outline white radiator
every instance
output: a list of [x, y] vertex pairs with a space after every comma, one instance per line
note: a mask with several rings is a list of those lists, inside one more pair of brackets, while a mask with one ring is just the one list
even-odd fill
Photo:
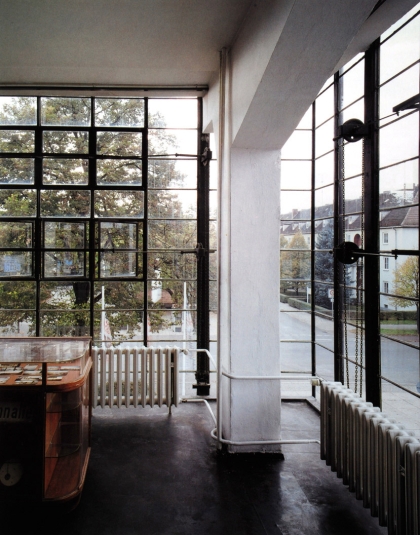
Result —
[[388, 533], [394, 535], [420, 535], [420, 442], [395, 421], [386, 417], [379, 409], [366, 402], [351, 390], [336, 382], [321, 382], [321, 456], [331, 468], [356, 495], [371, 512], [372, 516], [378, 516], [380, 525], [388, 527]]
[[147, 406], [178, 405], [178, 375], [179, 349], [172, 347], [133, 347], [131, 348], [122, 348], [92, 349], [93, 371], [93, 408], [98, 405], [102, 407], [109, 406]]

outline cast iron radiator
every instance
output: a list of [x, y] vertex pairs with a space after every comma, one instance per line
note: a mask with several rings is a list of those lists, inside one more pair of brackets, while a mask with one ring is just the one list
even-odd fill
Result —
[[370, 403], [366, 402], [351, 390], [346, 388], [340, 382], [321, 382], [321, 457], [355, 494], [357, 499], [363, 500], [363, 507], [370, 508], [372, 516], [377, 516], [381, 526], [388, 526], [388, 534], [405, 535], [420, 535], [419, 501], [420, 489], [420, 441], [409, 432]]

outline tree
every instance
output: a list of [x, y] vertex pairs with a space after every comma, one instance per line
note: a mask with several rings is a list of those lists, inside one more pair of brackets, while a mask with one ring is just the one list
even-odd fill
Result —
[[[173, 159], [149, 160], [149, 188], [148, 205], [149, 217], [158, 219], [150, 221], [148, 231], [149, 245], [148, 265], [142, 265], [144, 197], [138, 186], [142, 185], [142, 131], [107, 130], [107, 127], [135, 127], [144, 125], [143, 99], [95, 99], [95, 122], [101, 129], [96, 131], [96, 182], [100, 187], [91, 200], [89, 188], [89, 130], [91, 111], [89, 98], [42, 98], [42, 125], [52, 126], [44, 131], [42, 140], [44, 189], [41, 193], [41, 215], [43, 219], [43, 275], [56, 280], [40, 282], [41, 331], [43, 335], [66, 334], [81, 334], [90, 329], [90, 290], [87, 281], [59, 280], [65, 277], [88, 273], [89, 262], [94, 262], [96, 275], [116, 277], [115, 281], [95, 281], [94, 300], [95, 336], [99, 336], [102, 303], [101, 294], [104, 287], [108, 319], [115, 337], [131, 338], [144, 321], [142, 311], [146, 298], [151, 310], [149, 317], [151, 329], [156, 330], [168, 324], [164, 311], [167, 305], [153, 302], [149, 294], [145, 298], [142, 277], [156, 278], [171, 291], [172, 305], [183, 307], [183, 282], [183, 278], [194, 278], [196, 261], [193, 255], [183, 256], [160, 249], [193, 248], [196, 243], [196, 221], [186, 219], [188, 215], [176, 192], [164, 189], [181, 187], [184, 177]], [[0, 189], [0, 216], [11, 218], [36, 216], [37, 194], [33, 187], [35, 139], [34, 130], [3, 130], [0, 136], [0, 152], [17, 153], [18, 157], [2, 158], [0, 162], [0, 184], [20, 185], [22, 189]], [[27, 322], [33, 335], [35, 327], [35, 284], [31, 282], [4, 281], [0, 286], [1, 303], [0, 326], [16, 329], [19, 322]], [[32, 221], [13, 221], [3, 219], [0, 223], [0, 247], [22, 248], [1, 254], [15, 260], [21, 275], [33, 275], [31, 248], [35, 231]], [[36, 125], [36, 99], [29, 97], [11, 98], [0, 112], [0, 124]], [[155, 130], [149, 134], [149, 154], [174, 154], [175, 139], [164, 130]], [[90, 234], [90, 224], [95, 224], [95, 258], [87, 258], [84, 248]], [[188, 303], [196, 303], [196, 285], [188, 283]], [[90, 202], [94, 203], [95, 220], [63, 221], [62, 218], [90, 218]], [[163, 116], [149, 117], [149, 125], [165, 127]], [[66, 130], [53, 130], [57, 126], [69, 126]], [[81, 186], [70, 193], [66, 187]], [[63, 186], [59, 190], [47, 186]], [[123, 280], [127, 276], [138, 280]]]
[[394, 272], [393, 293], [402, 297], [393, 297], [389, 299], [394, 305], [402, 308], [406, 308], [415, 305], [417, 313], [417, 332], [420, 332], [419, 309], [419, 257], [408, 257]]
[[283, 291], [291, 288], [294, 290], [297, 297], [299, 290], [307, 286], [307, 281], [310, 277], [311, 272], [310, 267], [310, 252], [306, 241], [301, 231], [300, 230], [291, 238], [286, 250], [281, 251], [280, 269], [280, 275]]
[[[328, 288], [333, 286], [334, 268], [334, 260], [333, 256], [329, 251], [333, 250], [334, 236], [333, 222], [327, 221], [317, 235], [316, 242], [316, 249], [318, 250], [315, 254], [315, 272], [314, 276], [315, 280], [314, 297], [316, 306], [320, 306], [326, 308], [331, 309], [331, 302], [328, 296]], [[329, 282], [331, 285], [320, 284], [320, 282]]]

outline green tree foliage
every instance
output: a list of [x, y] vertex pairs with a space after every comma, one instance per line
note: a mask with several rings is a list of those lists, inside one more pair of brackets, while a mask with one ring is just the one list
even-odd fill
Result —
[[[150, 160], [148, 178], [149, 244], [148, 266], [143, 265], [143, 218], [145, 211], [144, 193], [138, 187], [142, 185], [142, 153], [144, 146], [141, 131], [113, 131], [106, 128], [120, 127], [129, 129], [144, 126], [144, 108], [142, 99], [95, 99], [95, 125], [101, 127], [96, 133], [96, 184], [101, 187], [92, 198], [89, 177], [93, 169], [89, 159], [89, 128], [92, 114], [90, 98], [42, 98], [41, 123], [47, 127], [42, 138], [44, 189], [41, 193], [42, 245], [45, 250], [42, 257], [43, 276], [55, 279], [40, 283], [41, 335], [62, 335], [88, 334], [90, 323], [90, 282], [82, 280], [60, 280], [70, 276], [84, 276], [89, 273], [89, 263], [94, 262], [95, 278], [112, 276], [115, 280], [94, 281], [94, 306], [95, 338], [100, 336], [102, 293], [104, 287], [107, 316], [114, 338], [130, 339], [138, 332], [143, 321], [144, 293], [143, 275], [156, 280], [155, 284], [171, 296], [169, 305], [152, 299], [152, 287], [149, 283], [147, 300], [150, 310], [150, 329], [155, 332], [181, 320], [165, 313], [168, 307], [182, 308], [184, 303], [184, 279], [195, 279], [196, 261], [193, 255], [182, 255], [166, 250], [194, 248], [196, 243], [196, 221], [187, 219], [186, 210], [177, 193], [166, 188], [182, 187], [184, 176], [176, 167], [175, 159], [161, 158]], [[0, 246], [25, 249], [0, 253], [4, 258], [14, 258], [20, 267], [19, 275], [35, 275], [31, 249], [35, 242], [35, 228], [31, 219], [17, 222], [6, 218], [32, 218], [36, 215], [37, 193], [34, 188], [35, 148], [34, 130], [0, 130], [0, 152], [6, 155], [0, 161], [0, 215]], [[35, 333], [35, 283], [28, 281], [5, 281], [0, 284], [0, 326], [16, 331], [20, 322], [28, 322], [31, 335]], [[0, 110], [0, 124], [21, 126], [36, 124], [36, 98], [18, 97], [6, 102]], [[149, 137], [149, 154], [173, 154], [176, 140], [164, 130], [155, 130]], [[90, 224], [94, 224], [96, 258], [88, 258], [85, 247], [91, 237]], [[196, 282], [187, 282], [187, 301], [193, 307], [196, 300]], [[163, 116], [159, 114], [149, 120], [153, 126], [165, 127]], [[91, 202], [96, 219], [89, 221]], [[21, 189], [7, 189], [7, 185], [20, 185]], [[81, 186], [70, 191], [66, 186]]]
[[283, 291], [289, 289], [293, 289], [298, 296], [300, 290], [305, 289], [310, 278], [310, 252], [306, 241], [301, 231], [294, 234], [286, 249], [281, 252], [280, 263], [280, 270], [281, 284]]

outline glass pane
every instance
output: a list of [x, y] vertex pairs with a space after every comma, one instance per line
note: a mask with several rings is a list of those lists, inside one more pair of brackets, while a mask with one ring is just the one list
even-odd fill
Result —
[[149, 191], [148, 200], [148, 215], [150, 219], [159, 218], [174, 218], [193, 219], [197, 217], [197, 193], [195, 190], [191, 191], [175, 190], [154, 190]]
[[25, 281], [20, 280], [18, 281], [5, 281], [0, 283], [0, 300], [1, 304], [0, 311], [0, 320], [1, 332], [0, 336], [6, 336], [16, 334], [27, 336], [35, 333], [34, 323], [35, 321], [35, 301], [36, 291], [35, 282]]
[[86, 232], [85, 233], [86, 223], [75, 223], [53, 222], [44, 222], [44, 247], [56, 249], [63, 248], [70, 248], [75, 249], [84, 247]]
[[149, 145], [149, 156], [160, 155], [174, 156], [178, 154], [181, 156], [189, 156], [194, 157], [197, 153], [197, 132], [189, 130], [156, 130], [150, 129], [148, 141]]
[[[334, 379], [334, 359], [333, 348], [333, 344], [329, 338], [329, 332], [322, 336], [323, 332], [321, 326], [320, 332], [321, 334], [319, 343], [328, 347], [330, 350], [315, 344], [316, 358], [316, 374], [326, 380], [333, 381]], [[317, 393], [316, 397], [319, 399], [321, 395]], [[331, 323], [330, 319], [325, 321]], [[316, 322], [318, 319], [316, 317]]]
[[43, 131], [43, 152], [48, 153], [73, 153], [86, 154], [89, 150], [89, 133], [85, 131]]
[[[281, 302], [280, 307], [280, 336], [281, 340], [288, 340], [305, 341], [311, 339], [311, 318], [310, 311], [300, 311], [293, 306], [296, 300], [289, 296], [290, 297], [286, 297], [287, 302]], [[284, 343], [280, 344], [282, 348]]]
[[[380, 92], [380, 118], [385, 117], [393, 114], [393, 107], [418, 94], [419, 92], [419, 64], [417, 64], [381, 87]], [[381, 121], [381, 126], [396, 118], [394, 114], [393, 116]]]
[[107, 249], [130, 249], [137, 250], [137, 240], [141, 241], [141, 234], [138, 235], [137, 224], [133, 223], [122, 223], [104, 222], [99, 224], [100, 236], [100, 247]]
[[36, 102], [36, 97], [0, 97], [0, 124], [5, 125], [37, 125]]
[[214, 160], [210, 161], [210, 189], [218, 189], [218, 164], [217, 160]]
[[41, 190], [41, 216], [46, 217], [86, 217], [90, 215], [90, 192], [82, 190]]
[[[324, 346], [332, 351], [334, 350], [334, 334], [333, 311], [333, 299], [328, 299], [325, 310], [315, 316], [315, 336], [316, 342]], [[333, 354], [317, 346], [316, 351], [317, 359], [317, 366], [318, 374], [320, 368], [326, 369], [331, 372], [334, 368], [334, 361]], [[333, 295], [330, 291], [328, 295]], [[329, 286], [332, 290], [332, 285]], [[321, 377], [325, 377], [322, 374]]]
[[218, 215], [218, 192], [216, 191], [210, 191], [209, 194], [209, 218], [212, 219], [217, 219]]
[[141, 255], [138, 255], [134, 252], [102, 252], [100, 255], [100, 277], [134, 277], [142, 275], [141, 266], [139, 261], [141, 260]]
[[196, 247], [197, 239], [197, 226], [196, 221], [186, 221], [165, 220], [161, 221], [150, 221], [148, 237], [149, 241], [149, 248], [154, 249], [191, 249]]
[[[218, 309], [218, 286], [217, 281], [209, 281], [209, 309], [212, 310], [217, 311]], [[215, 332], [217, 332], [217, 325], [215, 325], [216, 329], [215, 328]], [[210, 321], [211, 323], [211, 319], [210, 317]]]
[[149, 309], [196, 309], [197, 289], [196, 281], [189, 281], [167, 280], [163, 282], [159, 280], [148, 281]]
[[0, 222], [0, 247], [5, 248], [9, 247], [20, 248], [31, 248], [32, 244], [33, 228], [31, 223], [9, 222]]
[[342, 124], [350, 119], [356, 118], [364, 122], [364, 100], [365, 99], [361, 98], [353, 104], [349, 106], [340, 114], [341, 122]]
[[343, 90], [343, 94], [341, 110], [346, 107], [364, 94], [364, 60], [362, 60], [352, 68], [344, 74], [342, 78]]
[[88, 185], [88, 174], [89, 164], [88, 160], [76, 159], [61, 159], [43, 158], [43, 185]]
[[[161, 159], [159, 160], [149, 160], [148, 167], [148, 180], [149, 188], [197, 188], [197, 160], [173, 160]], [[215, 167], [211, 165], [211, 171], [212, 173]]]
[[[406, 429], [414, 434], [418, 438], [420, 438], [418, 432], [420, 428], [420, 399], [405, 391], [391, 384], [384, 380], [381, 383], [382, 401], [382, 410], [390, 418], [394, 419]], [[413, 372], [413, 380], [415, 374]]]
[[311, 208], [311, 192], [291, 191], [282, 191], [280, 199], [281, 209], [281, 219], [284, 220], [310, 219], [311, 215], [310, 206]]
[[290, 161], [286, 160], [281, 162], [281, 189], [294, 189], [309, 190], [311, 187], [311, 181], [312, 163], [309, 161]]
[[[316, 263], [317, 261], [315, 278], [318, 280], [323, 280], [327, 281], [325, 284], [321, 282], [316, 282], [314, 285], [314, 294], [315, 306], [318, 307], [317, 311], [325, 316], [330, 316], [333, 312], [333, 271], [328, 270], [328, 266], [329, 258], [328, 260], [329, 253], [316, 253]], [[325, 275], [325, 279], [321, 278]]]
[[[309, 251], [307, 252], [296, 250], [282, 250], [280, 253], [280, 271], [281, 285], [284, 290], [282, 293], [292, 293], [296, 297], [303, 294], [306, 295], [307, 280], [310, 279], [311, 274], [310, 267], [310, 260], [311, 256]], [[293, 238], [289, 244], [290, 249], [298, 242]], [[305, 247], [306, 249], [306, 242], [302, 242]], [[285, 290], [287, 290], [294, 290], [291, 292]]]
[[387, 41], [381, 45], [380, 54], [380, 78], [381, 84], [411, 64], [419, 60], [420, 54], [419, 48], [420, 32], [420, 18], [418, 15], [416, 18], [394, 35]]
[[419, 381], [419, 362], [418, 349], [410, 347], [388, 339], [381, 338], [381, 372], [382, 376], [388, 378], [393, 381], [410, 390], [417, 393], [417, 384]]
[[0, 152], [10, 152], [23, 153], [34, 152], [35, 142], [35, 135], [34, 131], [14, 130], [0, 130]]
[[188, 341], [189, 346], [196, 346], [192, 342], [196, 340], [197, 313], [189, 311], [184, 312], [178, 311], [169, 311], [155, 310], [148, 313], [148, 337], [148, 341], [157, 346], [168, 345], [161, 342], [180, 342], [183, 340]]
[[311, 129], [312, 127], [312, 107], [311, 105], [302, 118], [297, 127], [297, 129]]
[[316, 126], [318, 126], [322, 123], [334, 116], [334, 86], [332, 86], [329, 88], [316, 99]]
[[116, 185], [135, 185], [142, 186], [142, 160], [122, 160], [104, 159], [102, 160], [97, 160], [97, 185], [104, 185], [109, 184]]
[[140, 127], [144, 126], [144, 100], [140, 98], [126, 98], [122, 99], [110, 98], [95, 98], [95, 125], [99, 126], [122, 127]]
[[413, 203], [415, 194], [418, 188], [418, 177], [419, 169], [418, 160], [416, 159], [384, 169], [380, 171], [380, 208], [384, 209], [395, 206]]
[[418, 156], [419, 150], [419, 121], [418, 114], [414, 113], [384, 127], [380, 129], [380, 165], [382, 167], [414, 157]]
[[57, 250], [51, 250], [44, 253], [44, 277], [77, 276], [85, 276], [85, 254], [82, 252], [75, 252], [67, 251], [65, 252]]
[[218, 255], [216, 250], [215, 252], [211, 253], [210, 252], [209, 263], [209, 279], [213, 279], [215, 280], [217, 279], [218, 267]]
[[281, 150], [281, 157], [284, 159], [311, 159], [312, 155], [312, 131], [303, 131], [295, 130], [293, 134], [289, 138], [284, 145]]
[[359, 176], [354, 178], [345, 180], [345, 214], [352, 214], [361, 212], [362, 208], [362, 200], [361, 196], [362, 192], [362, 178], [363, 177]]
[[210, 221], [209, 224], [210, 245], [210, 249], [217, 249], [218, 243], [217, 231], [218, 227], [217, 225], [217, 221]]
[[334, 119], [331, 119], [315, 130], [315, 145], [316, 149], [315, 152], [316, 158], [334, 149], [334, 144], [333, 140], [334, 136]]
[[[333, 270], [333, 266], [332, 243], [328, 238], [332, 238], [332, 231], [329, 235], [325, 232], [317, 236], [317, 243], [325, 246], [326, 251], [316, 251], [314, 255], [315, 257], [315, 271], [314, 276], [315, 280], [325, 282], [333, 282], [334, 271]], [[316, 297], [319, 294], [324, 294], [324, 292], [327, 297], [327, 293], [321, 288], [319, 292], [315, 292]], [[327, 245], [331, 242], [331, 246], [328, 250]], [[319, 301], [318, 303], [316, 300], [316, 304], [322, 306]]]
[[[293, 373], [291, 372], [310, 373], [311, 369], [311, 343], [291, 343], [283, 342], [280, 344], [281, 364], [281, 372], [286, 372]], [[284, 381], [282, 384], [282, 394], [283, 392], [283, 386], [289, 385], [288, 388], [292, 388], [291, 381]], [[291, 321], [295, 323], [300, 323], [298, 319], [294, 320], [292, 317]]]
[[[418, 207], [402, 208], [391, 210], [383, 217], [380, 223], [380, 227], [382, 232], [381, 241], [381, 250], [389, 251], [394, 248], [399, 249], [418, 249]], [[405, 258], [398, 258], [399, 262]]]
[[334, 181], [334, 152], [332, 151], [321, 157], [315, 160], [315, 187], [319, 187], [328, 184], [332, 184]]
[[0, 158], [0, 184], [34, 184], [34, 158]]
[[281, 232], [280, 245], [281, 249], [289, 248], [293, 238], [294, 241], [294, 246], [298, 248], [310, 248], [311, 242], [311, 222], [298, 223], [294, 222], [290, 224], [283, 224], [281, 227]]
[[32, 276], [32, 252], [21, 252], [19, 253], [3, 251], [4, 252], [0, 252], [0, 276], [6, 277], [19, 276]]
[[419, 274], [419, 261], [417, 256], [409, 256], [404, 258], [398, 258], [395, 267], [393, 274], [392, 288], [388, 291], [393, 294], [400, 297], [390, 298], [390, 301], [394, 307], [395, 310], [402, 309], [410, 310], [415, 312], [419, 297], [419, 290], [418, 286]]
[[362, 161], [363, 149], [363, 143], [361, 140], [360, 142], [346, 143], [344, 146], [344, 174], [345, 178], [347, 178], [358, 175], [361, 175], [362, 171], [362, 167], [363, 159]]
[[40, 291], [41, 309], [45, 311], [60, 310], [68, 310], [77, 308], [81, 311], [87, 308], [90, 298], [90, 283], [86, 281], [71, 282], [67, 281], [53, 281], [49, 282], [40, 282]]
[[[184, 254], [161, 251], [163, 252], [152, 252], [148, 254], [148, 278], [161, 279], [196, 279], [197, 273], [197, 260], [194, 254]], [[210, 258], [215, 255], [211, 255]]]
[[325, 217], [331, 215], [332, 215], [333, 209], [334, 187], [331, 185], [322, 188], [315, 191], [315, 209], [316, 217]]
[[97, 154], [117, 156], [141, 156], [142, 152], [142, 132], [97, 132]]
[[0, 216], [7, 217], [19, 216], [22, 217], [26, 216], [31, 217], [36, 215], [36, 190], [1, 190], [0, 192]]
[[88, 311], [82, 311], [74, 312], [70, 310], [65, 312], [57, 311], [51, 312], [41, 311], [40, 318], [40, 336], [64, 337], [87, 336], [90, 334], [90, 316]]
[[113, 190], [95, 191], [95, 217], [120, 217], [143, 218], [144, 214], [144, 191]]
[[43, 97], [41, 100], [41, 125], [62, 126], [90, 126], [90, 118], [91, 102], [90, 98], [47, 97]]
[[419, 335], [417, 327], [417, 310], [415, 304], [412, 302], [407, 302], [408, 306], [406, 308], [398, 307], [393, 307], [389, 309], [382, 309], [380, 313], [380, 325], [381, 333], [396, 340], [418, 346], [419, 344]]
[[197, 128], [197, 122], [198, 112], [197, 99], [149, 99], [148, 105], [149, 115], [149, 127], [156, 128], [166, 127], [169, 128]]

